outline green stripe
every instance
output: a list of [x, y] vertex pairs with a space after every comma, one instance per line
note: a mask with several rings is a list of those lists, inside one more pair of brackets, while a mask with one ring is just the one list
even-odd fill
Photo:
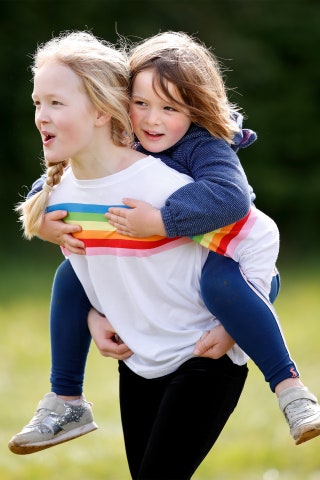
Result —
[[75, 221], [91, 221], [108, 222], [108, 221], [107, 217], [106, 219], [103, 214], [95, 213], [75, 212], [69, 212], [67, 216], [65, 218], [66, 221], [70, 220]]

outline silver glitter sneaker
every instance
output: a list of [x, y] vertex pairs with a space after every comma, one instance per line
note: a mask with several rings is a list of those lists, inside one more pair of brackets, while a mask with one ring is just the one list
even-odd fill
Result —
[[68, 403], [57, 397], [55, 393], [47, 393], [39, 403], [35, 414], [31, 421], [19, 433], [12, 437], [8, 445], [9, 448], [13, 453], [21, 455], [33, 453], [49, 448], [53, 446], [73, 439], [88, 433], [98, 428], [93, 419], [91, 405], [84, 398], [79, 405], [75, 405]]
[[290, 432], [295, 441], [296, 445], [298, 445], [320, 435], [320, 406], [318, 403], [317, 398], [304, 387], [290, 387], [279, 394], [279, 405], [285, 416], [290, 428]]

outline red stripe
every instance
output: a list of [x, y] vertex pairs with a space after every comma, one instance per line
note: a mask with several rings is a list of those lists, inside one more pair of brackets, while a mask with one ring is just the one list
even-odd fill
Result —
[[117, 248], [136, 249], [140, 250], [156, 248], [176, 240], [178, 237], [172, 238], [168, 238], [164, 237], [159, 240], [155, 241], [143, 241], [137, 240], [117, 239], [111, 240], [113, 239], [82, 239], [87, 247], [104, 247]]
[[232, 228], [221, 240], [216, 250], [217, 253], [224, 255], [231, 240], [237, 236], [240, 232], [250, 216], [251, 210], [245, 217], [237, 222], [235, 222]]

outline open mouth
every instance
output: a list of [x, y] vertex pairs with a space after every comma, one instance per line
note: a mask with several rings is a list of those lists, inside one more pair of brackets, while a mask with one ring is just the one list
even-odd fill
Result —
[[49, 133], [44, 133], [42, 134], [43, 144], [45, 145], [49, 144], [51, 140], [55, 138], [55, 136]]
[[145, 134], [150, 137], [157, 138], [161, 137], [164, 135], [161, 133], [146, 131], [145, 131]]

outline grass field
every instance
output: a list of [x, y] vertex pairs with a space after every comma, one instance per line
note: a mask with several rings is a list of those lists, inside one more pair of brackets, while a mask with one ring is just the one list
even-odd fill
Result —
[[[10, 270], [4, 266], [0, 293], [1, 297], [0, 310], [1, 332], [0, 355], [1, 360], [0, 375], [0, 471], [2, 480], [129, 480], [124, 451], [118, 408], [116, 361], [100, 357], [93, 345], [88, 361], [85, 391], [88, 399], [94, 402], [95, 419], [99, 425], [99, 430], [79, 439], [33, 455], [19, 456], [12, 454], [7, 447], [7, 442], [31, 417], [39, 400], [49, 389], [48, 377], [50, 360], [48, 330], [48, 304], [54, 265], [50, 265], [44, 270], [41, 256], [19, 266], [11, 265]], [[278, 408], [276, 399], [251, 361], [250, 372], [246, 387], [237, 409], [216, 445], [194, 476], [195, 480], [320, 480], [320, 438], [296, 447], [289, 435], [287, 426]], [[282, 291], [276, 305], [290, 349], [298, 365], [304, 382], [320, 397], [319, 369], [320, 365], [319, 347], [320, 333], [319, 315], [320, 309], [320, 290], [319, 261], [311, 265], [294, 269], [282, 267]]]

